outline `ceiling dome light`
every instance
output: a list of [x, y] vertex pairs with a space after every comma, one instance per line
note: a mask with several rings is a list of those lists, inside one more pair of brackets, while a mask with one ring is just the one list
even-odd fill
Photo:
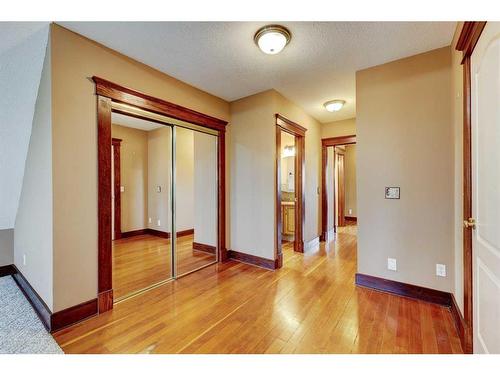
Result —
[[291, 33], [285, 27], [278, 25], [268, 25], [263, 27], [257, 31], [254, 37], [254, 41], [263, 52], [267, 54], [276, 54], [282, 51], [286, 45], [290, 42], [291, 38]]
[[335, 112], [341, 110], [345, 103], [346, 103], [345, 100], [333, 100], [325, 103], [324, 104], [325, 109], [330, 112]]

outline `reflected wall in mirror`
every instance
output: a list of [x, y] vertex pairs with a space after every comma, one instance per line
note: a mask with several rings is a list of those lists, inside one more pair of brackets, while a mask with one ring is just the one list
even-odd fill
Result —
[[177, 277], [218, 261], [217, 260], [217, 142], [217, 136], [176, 126], [175, 131], [175, 195], [176, 203], [175, 207], [176, 239], [176, 249]]
[[112, 113], [112, 199], [113, 271], [113, 284], [115, 300], [119, 300], [135, 292], [172, 278], [171, 221], [172, 127], [117, 113]]

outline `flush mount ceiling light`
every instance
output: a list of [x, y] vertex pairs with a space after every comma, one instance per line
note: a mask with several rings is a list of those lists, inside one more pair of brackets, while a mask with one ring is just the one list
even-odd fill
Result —
[[335, 112], [341, 110], [345, 103], [346, 103], [345, 100], [333, 100], [325, 103], [324, 104], [325, 109], [330, 112]]
[[258, 30], [254, 36], [254, 40], [257, 45], [264, 53], [269, 54], [276, 54], [282, 51], [285, 47], [291, 40], [291, 34], [288, 29], [282, 26], [278, 25], [267, 25]]

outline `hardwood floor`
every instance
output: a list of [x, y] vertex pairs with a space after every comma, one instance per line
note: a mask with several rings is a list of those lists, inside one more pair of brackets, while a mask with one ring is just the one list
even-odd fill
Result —
[[356, 227], [351, 225], [339, 229], [338, 239], [326, 246], [322, 243], [318, 249], [305, 254], [294, 253], [289, 245], [284, 246], [284, 267], [275, 272], [232, 261], [212, 266], [117, 304], [112, 311], [56, 333], [54, 337], [66, 353], [462, 353], [461, 346], [449, 311], [442, 307], [354, 286], [356, 266]]
[[[115, 299], [119, 299], [131, 293], [168, 279], [172, 278], [172, 265], [170, 239], [165, 239], [152, 235], [146, 234], [113, 241], [113, 283]], [[216, 260], [214, 255], [192, 249], [193, 235], [188, 235], [177, 238], [177, 267], [179, 276]]]

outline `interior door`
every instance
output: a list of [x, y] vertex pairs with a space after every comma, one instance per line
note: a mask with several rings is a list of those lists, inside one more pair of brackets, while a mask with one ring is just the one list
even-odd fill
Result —
[[472, 211], [476, 224], [472, 234], [473, 272], [473, 323], [474, 353], [500, 353], [500, 186], [500, 23], [488, 22], [483, 32], [471, 58], [471, 85], [472, 169]]

